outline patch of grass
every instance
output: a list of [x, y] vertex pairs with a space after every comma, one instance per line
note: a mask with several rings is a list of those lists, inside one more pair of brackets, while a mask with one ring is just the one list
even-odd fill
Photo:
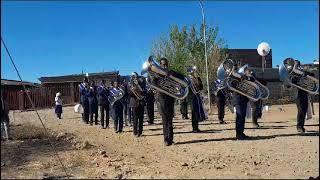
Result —
[[45, 139], [49, 137], [45, 134], [45, 133], [43, 128], [36, 126], [35, 125], [30, 123], [31, 124], [25, 124], [17, 126], [11, 126], [9, 130], [10, 130], [9, 134], [12, 139], [15, 140], [35, 139]]

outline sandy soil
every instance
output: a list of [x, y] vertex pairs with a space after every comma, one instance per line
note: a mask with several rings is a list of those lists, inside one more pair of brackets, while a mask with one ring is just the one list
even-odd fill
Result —
[[248, 178], [252, 179], [271, 178], [306, 178], [319, 176], [319, 104], [315, 103], [315, 114], [311, 120], [306, 121], [306, 133], [300, 135], [296, 130], [296, 108], [294, 104], [281, 106], [286, 112], [279, 112], [279, 106], [272, 106], [269, 111], [264, 113], [263, 118], [260, 122], [261, 128], [254, 129], [250, 120], [247, 121], [245, 133], [250, 136], [251, 140], [235, 140], [235, 123], [233, 114], [227, 113], [226, 118], [227, 124], [222, 125], [218, 124], [216, 115], [209, 116], [209, 120], [200, 123], [201, 133], [191, 133], [191, 120], [182, 120], [178, 111], [174, 121], [174, 145], [168, 147], [163, 144], [162, 126], [160, 116], [156, 114], [156, 125], [150, 125], [145, 124], [143, 136], [138, 139], [133, 136], [132, 127], [124, 127], [123, 134], [115, 134], [113, 127], [109, 129], [101, 129], [97, 126], [90, 126], [82, 123], [80, 114], [73, 113], [73, 107], [64, 107], [63, 120], [56, 120], [53, 109], [40, 110], [39, 113], [48, 129], [50, 136], [44, 134], [39, 121], [34, 111], [24, 112], [11, 112], [10, 115], [12, 124], [11, 129], [12, 140], [5, 142], [1, 142], [1, 178], [66, 178], [65, 174], [49, 143], [48, 138], [52, 141], [69, 175], [73, 178], [212, 178]]

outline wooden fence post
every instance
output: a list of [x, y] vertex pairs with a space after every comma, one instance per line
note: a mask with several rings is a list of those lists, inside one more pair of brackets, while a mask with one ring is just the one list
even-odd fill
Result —
[[24, 103], [24, 94], [25, 94], [23, 90], [20, 90], [18, 96], [19, 110], [25, 110]]

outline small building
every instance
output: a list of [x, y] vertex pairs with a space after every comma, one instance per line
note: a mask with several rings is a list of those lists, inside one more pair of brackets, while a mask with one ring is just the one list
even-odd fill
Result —
[[14, 110], [19, 109], [19, 96], [18, 96], [20, 91], [24, 91], [23, 85], [25, 86], [27, 90], [35, 89], [40, 87], [40, 84], [35, 83], [31, 82], [14, 80], [5, 79], [1, 79], [1, 93], [3, 98], [9, 105], [9, 109]]
[[[71, 102], [69, 103], [78, 102], [79, 100], [79, 88], [78, 86], [82, 81], [85, 76], [85, 74], [76, 74], [72, 75], [59, 76], [47, 77], [40, 77], [39, 80], [40, 81], [42, 86], [45, 87], [49, 88], [54, 91], [57, 92], [61, 92], [66, 102]], [[98, 85], [102, 79], [106, 81], [106, 85], [108, 86], [112, 83], [111, 82], [116, 80], [120, 80], [121, 78], [118, 71], [114, 71], [112, 72], [90, 73], [88, 73], [89, 81], [94, 80], [96, 85]]]

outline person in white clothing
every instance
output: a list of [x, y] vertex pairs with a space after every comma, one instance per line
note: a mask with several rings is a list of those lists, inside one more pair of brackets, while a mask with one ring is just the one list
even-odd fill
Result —
[[55, 112], [56, 114], [58, 119], [61, 119], [62, 109], [62, 103], [61, 94], [59, 91], [57, 94], [56, 92], [55, 103]]

